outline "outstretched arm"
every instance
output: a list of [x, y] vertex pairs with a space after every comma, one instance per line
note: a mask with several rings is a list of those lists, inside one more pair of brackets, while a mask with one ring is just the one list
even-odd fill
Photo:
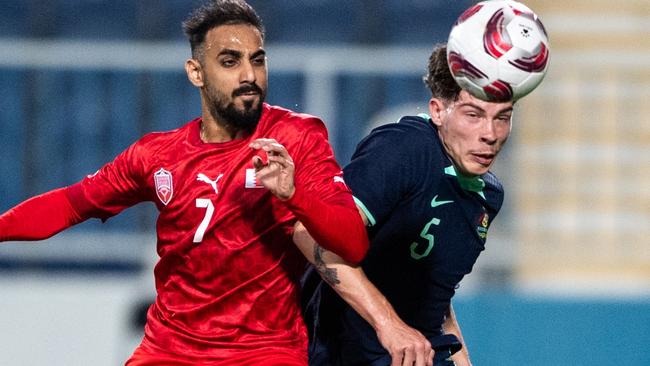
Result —
[[454, 334], [462, 344], [462, 349], [456, 353], [451, 357], [454, 362], [457, 366], [472, 366], [471, 362], [469, 358], [469, 354], [458, 323], [451, 302], [443, 324], [443, 329], [444, 333], [449, 334]]
[[39, 240], [46, 239], [69, 227], [81, 222], [84, 220], [74, 209], [67, 195], [67, 188], [61, 188], [40, 195], [32, 198], [16, 206], [0, 216], [0, 241], [14, 241]]
[[432, 365], [433, 351], [429, 342], [421, 333], [405, 324], [399, 317], [389, 302], [381, 293], [368, 279], [360, 267], [349, 264], [335, 254], [320, 247], [302, 224], [298, 222], [295, 227], [294, 236], [294, 242], [318, 271], [323, 279], [357, 312], [374, 328], [382, 345], [389, 353], [392, 359], [391, 366], [406, 365], [428, 366]]

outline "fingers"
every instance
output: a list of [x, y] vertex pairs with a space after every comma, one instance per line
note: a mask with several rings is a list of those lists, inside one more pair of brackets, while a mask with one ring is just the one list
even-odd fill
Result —
[[433, 357], [434, 359], [435, 351], [432, 349], [431, 349], [426, 359], [426, 366], [433, 366]]
[[266, 152], [266, 164], [264, 161], [264, 157], [256, 156], [251, 159], [256, 173], [256, 179], [275, 196], [282, 200], [286, 200], [291, 198], [295, 192], [294, 180], [295, 168], [293, 161], [286, 148], [275, 140], [263, 138], [252, 141], [248, 146], [255, 150], [260, 150]]
[[260, 139], [256, 139], [249, 145], [251, 148], [259, 150], [260, 149], [266, 151], [269, 156], [276, 155], [282, 156], [286, 159], [291, 160], [291, 159], [285, 147], [273, 139], [267, 139], [264, 138]]
[[404, 353], [402, 352], [401, 352], [398, 354], [391, 353], [391, 365], [389, 366], [402, 366], [403, 364]]
[[[415, 353], [412, 347], [407, 347], [404, 351], [404, 357], [402, 363], [403, 366], [413, 366], [415, 361]], [[419, 365], [417, 366], [421, 366], [423, 365]]]
[[293, 168], [293, 161], [285, 147], [273, 139], [255, 139], [249, 146], [254, 149], [265, 151], [267, 156], [267, 163], [265, 164], [259, 156], [253, 157], [253, 165], [258, 172], [266, 167], [270, 167], [271, 171], [282, 170], [289, 168]]
[[427, 357], [432, 353], [426, 348], [425, 344], [419, 343], [420, 344], [409, 345], [404, 351], [404, 358], [402, 364], [404, 366], [423, 366], [432, 365], [432, 356], [430, 361]]
[[406, 346], [398, 352], [391, 354], [392, 360], [391, 366], [433, 366], [434, 351], [428, 341], [423, 342], [416, 342]]
[[279, 156], [267, 156], [267, 164], [264, 164], [262, 158], [255, 156], [252, 160], [253, 165], [255, 169], [256, 173], [264, 175], [272, 175], [276, 173], [285, 173], [289, 168], [293, 168], [293, 162], [289, 160]]
[[256, 171], [258, 171], [265, 167], [261, 157], [257, 156], [254, 156], [252, 160], [253, 165]]

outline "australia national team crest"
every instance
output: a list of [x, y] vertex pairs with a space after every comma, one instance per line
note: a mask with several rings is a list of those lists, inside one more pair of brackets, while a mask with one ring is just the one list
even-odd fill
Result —
[[479, 218], [477, 228], [477, 232], [480, 238], [482, 239], [486, 239], [488, 230], [489, 222], [489, 216], [487, 213], [483, 213]]
[[163, 204], [166, 205], [171, 201], [173, 194], [173, 185], [172, 174], [168, 171], [162, 168], [155, 173], [154, 174], [154, 179], [156, 191], [158, 197]]

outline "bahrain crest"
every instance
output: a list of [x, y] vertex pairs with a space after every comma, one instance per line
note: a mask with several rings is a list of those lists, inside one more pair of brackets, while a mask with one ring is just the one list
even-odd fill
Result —
[[166, 205], [171, 201], [173, 194], [173, 183], [172, 174], [168, 171], [162, 168], [155, 173], [154, 174], [154, 179], [156, 191], [158, 197], [163, 204]]

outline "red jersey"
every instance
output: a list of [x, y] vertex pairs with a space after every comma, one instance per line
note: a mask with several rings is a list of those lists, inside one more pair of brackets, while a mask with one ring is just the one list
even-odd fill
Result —
[[141, 201], [153, 201], [160, 212], [157, 222], [157, 250], [160, 258], [155, 268], [156, 300], [149, 310], [144, 340], [137, 352], [158, 355], [181, 355], [187, 360], [224, 361], [233, 364], [250, 356], [251, 351], [274, 350], [307, 361], [307, 338], [299, 304], [299, 279], [306, 261], [291, 240], [296, 219], [286, 205], [256, 183], [252, 159], [259, 152], [250, 148], [248, 143], [258, 138], [273, 138], [286, 147], [295, 164], [295, 184], [326, 201], [355, 208], [349, 190], [340, 178], [341, 170], [334, 158], [323, 123], [317, 118], [264, 104], [262, 116], [254, 133], [248, 137], [223, 143], [205, 143], [200, 140], [200, 117], [173, 131], [146, 135], [97, 172], [69, 189], [69, 197], [77, 212], [105, 219]]

